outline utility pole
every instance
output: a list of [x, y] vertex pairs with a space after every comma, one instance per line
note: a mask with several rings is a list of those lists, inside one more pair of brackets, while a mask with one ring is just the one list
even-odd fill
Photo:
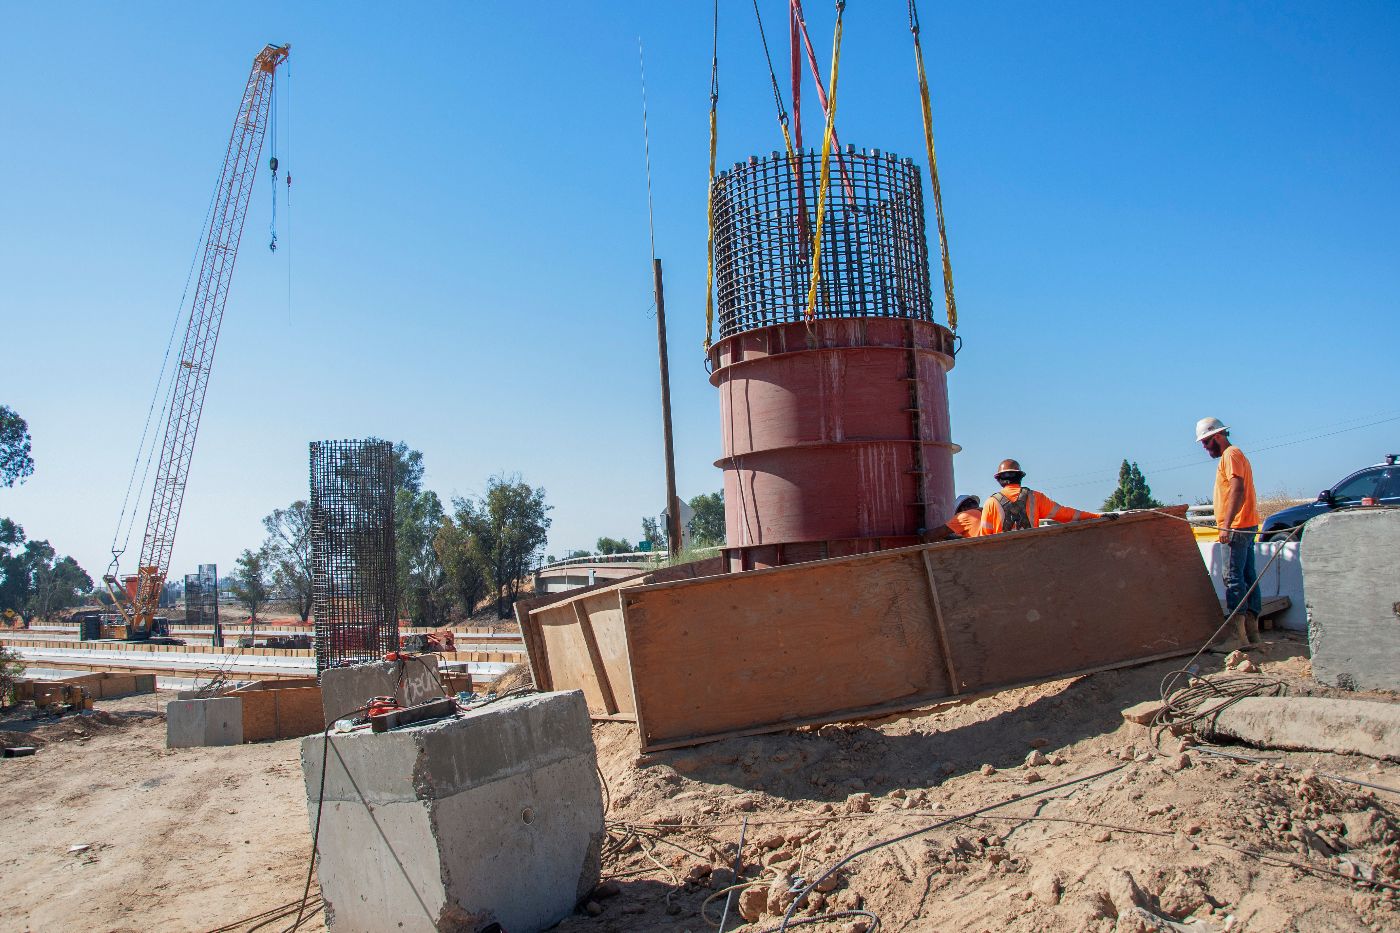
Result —
[[657, 327], [666, 476], [667, 486], [667, 530], [669, 555], [674, 558], [681, 549], [681, 522], [679, 502], [676, 491], [673, 438], [670, 399], [669, 373], [662, 265], [661, 259], [653, 257], [653, 272]]

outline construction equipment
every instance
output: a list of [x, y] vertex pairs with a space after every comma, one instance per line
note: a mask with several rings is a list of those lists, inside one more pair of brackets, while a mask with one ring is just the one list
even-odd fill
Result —
[[175, 535], [215, 349], [268, 122], [276, 69], [288, 58], [290, 45], [268, 45], [256, 55], [237, 111], [225, 160], [211, 206], [199, 271], [182, 347], [172, 377], [165, 428], [152, 488], [152, 497], [136, 575], [120, 577], [117, 568], [121, 553], [114, 542], [112, 564], [104, 580], [124, 620], [126, 640], [149, 639], [169, 567]]

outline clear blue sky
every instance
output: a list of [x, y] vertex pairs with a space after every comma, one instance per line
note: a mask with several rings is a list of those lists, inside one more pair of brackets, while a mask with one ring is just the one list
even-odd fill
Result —
[[[37, 473], [24, 487], [0, 491], [0, 512], [101, 573], [152, 385], [251, 58], [267, 40], [293, 43], [278, 153], [295, 178], [291, 212], [279, 211], [283, 250], [266, 250], [270, 193], [265, 171], [254, 194], [197, 446], [172, 573], [258, 545], [263, 514], [307, 494], [307, 441], [373, 435], [403, 440], [425, 452], [428, 485], [444, 497], [480, 493], [489, 474], [514, 471], [549, 491], [555, 554], [608, 535], [632, 538], [664, 502], [636, 45], [646, 40], [658, 251], [666, 264], [679, 481], [683, 497], [720, 488], [718, 404], [702, 368], [710, 4], [631, 3], [189, 5], [5, 4], [7, 137], [0, 153], [0, 313], [4, 401], [30, 420]], [[1212, 466], [1191, 439], [1197, 417], [1220, 415], [1245, 451], [1400, 415], [1395, 369], [1400, 284], [1400, 8], [1392, 3], [936, 4], [922, 3], [945, 205], [966, 346], [950, 379], [958, 490], [986, 494], [996, 460], [1019, 457], [1033, 485], [1072, 505], [1096, 506], [1112, 487], [1120, 458], [1138, 459], [1158, 497], [1179, 501], [1209, 494]], [[842, 139], [924, 160], [909, 37], [901, 4], [850, 3], [838, 101]], [[720, 165], [781, 147], [750, 4], [721, 2]], [[1350, 469], [1400, 448], [1400, 420], [1255, 455], [1259, 489], [1312, 494]], [[827, 68], [832, 9], [809, 2], [814, 41]], [[771, 42], [785, 55], [781, 0], [763, 0]]]

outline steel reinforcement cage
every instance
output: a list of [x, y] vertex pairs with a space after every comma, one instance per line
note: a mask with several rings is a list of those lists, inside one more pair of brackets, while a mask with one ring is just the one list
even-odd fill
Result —
[[216, 564], [200, 564], [198, 573], [186, 575], [184, 579], [185, 624], [192, 626], [213, 626], [217, 620], [218, 606], [218, 593]]
[[318, 675], [328, 668], [379, 660], [398, 647], [397, 588], [393, 512], [393, 451], [388, 441], [318, 441], [310, 444], [312, 567], [312, 590]]
[[[888, 317], [934, 321], [920, 168], [912, 160], [878, 150], [859, 152], [850, 146], [831, 157], [829, 190], [822, 228], [821, 273], [814, 314], [815, 318]], [[812, 234], [816, 218], [820, 176], [820, 154], [809, 150], [790, 162], [785, 153], [775, 152], [765, 158], [754, 157], [717, 176], [711, 195], [714, 220], [719, 339], [761, 327], [804, 320], [812, 266]]]

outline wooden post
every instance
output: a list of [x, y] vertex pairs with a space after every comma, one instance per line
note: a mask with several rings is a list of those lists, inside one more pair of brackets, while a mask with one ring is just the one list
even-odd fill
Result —
[[668, 355], [664, 303], [662, 264], [660, 258], [653, 258], [653, 272], [657, 327], [666, 476], [667, 527], [669, 555], [673, 557], [679, 553], [681, 546], [681, 528], [679, 502], [676, 491], [672, 424], [671, 415]]

